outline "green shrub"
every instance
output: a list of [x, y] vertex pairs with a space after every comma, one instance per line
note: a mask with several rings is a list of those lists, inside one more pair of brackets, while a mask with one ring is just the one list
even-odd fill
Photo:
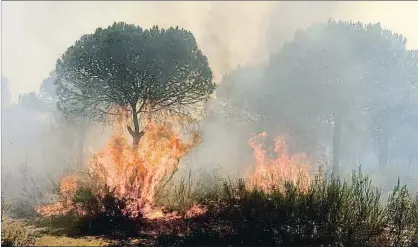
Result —
[[389, 198], [387, 207], [389, 219], [389, 234], [392, 244], [396, 247], [411, 246], [416, 244], [416, 237], [418, 229], [417, 213], [418, 207], [417, 198], [414, 199], [406, 187], [406, 185], [401, 186], [399, 179], [397, 184], [394, 188]]
[[379, 189], [371, 184], [371, 180], [360, 171], [353, 173], [351, 182], [342, 181], [337, 178], [333, 178], [326, 180], [315, 178], [308, 192], [301, 192], [296, 184], [286, 183], [284, 191], [277, 190], [267, 193], [260, 190], [247, 188], [242, 180], [224, 182], [222, 189], [205, 194], [205, 198], [200, 198], [200, 202], [208, 207], [208, 213], [194, 220], [191, 225], [195, 224], [190, 233], [184, 237], [174, 236], [160, 236], [159, 240], [161, 244], [196, 245], [258, 245], [303, 246], [373, 246], [371, 245], [382, 246], [387, 240], [384, 236], [384, 230], [388, 223], [388, 212], [381, 200], [381, 193]]

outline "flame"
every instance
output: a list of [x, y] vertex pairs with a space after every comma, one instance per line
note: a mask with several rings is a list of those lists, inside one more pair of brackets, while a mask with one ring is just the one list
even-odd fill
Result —
[[247, 178], [246, 182], [248, 187], [260, 189], [266, 192], [270, 192], [274, 189], [278, 189], [283, 192], [285, 182], [289, 182], [298, 185], [298, 188], [302, 191], [307, 191], [309, 187], [311, 179], [310, 173], [311, 167], [307, 161], [307, 156], [302, 153], [291, 155], [289, 153], [288, 147], [286, 144], [286, 138], [283, 136], [276, 137], [274, 143], [274, 153], [276, 154], [276, 158], [268, 156], [260, 143], [260, 139], [267, 137], [266, 131], [259, 134], [249, 139], [249, 144], [253, 151], [253, 155], [255, 162], [254, 171]]
[[[127, 204], [124, 213], [132, 217], [144, 216], [150, 218], [171, 217], [163, 212], [163, 209], [155, 206], [155, 196], [166, 177], [173, 174], [177, 169], [181, 158], [194, 146], [201, 140], [197, 132], [192, 132], [192, 139], [186, 142], [180, 138], [179, 127], [174, 124], [160, 124], [148, 118], [144, 125], [144, 133], [136, 150], [128, 141], [128, 135], [125, 131], [125, 127], [129, 121], [129, 116], [124, 109], [113, 109], [117, 114], [115, 120], [115, 132], [111, 137], [106, 148], [92, 157], [88, 165], [91, 182], [98, 188], [108, 188], [117, 198], [125, 200]], [[79, 214], [83, 214], [75, 204], [71, 203], [78, 188], [77, 177], [73, 175], [69, 175], [61, 179], [60, 186], [59, 200], [54, 204], [41, 207], [37, 211], [45, 216], [50, 216], [68, 213], [69, 211], [74, 210]], [[105, 194], [99, 191], [99, 196]]]
[[[184, 156], [201, 140], [197, 132], [192, 132], [192, 139], [187, 141], [180, 138], [180, 131], [175, 124], [163, 124], [155, 122], [148, 118], [144, 125], [144, 134], [136, 148], [128, 142], [129, 137], [125, 130], [129, 117], [125, 111], [116, 110], [119, 114], [115, 121], [115, 132], [111, 137], [106, 148], [92, 157], [88, 167], [91, 182], [95, 188], [108, 188], [116, 198], [123, 199], [127, 204], [124, 209], [124, 213], [134, 218], [141, 216], [150, 219], [161, 219], [168, 220], [181, 217], [177, 212], [166, 213], [164, 208], [158, 207], [155, 202], [156, 195], [167, 177], [173, 174], [178, 168], [180, 159]], [[277, 156], [276, 158], [267, 155], [261, 144], [260, 139], [266, 137], [267, 133], [263, 132], [249, 139], [249, 145], [253, 149], [255, 161], [254, 171], [246, 178], [247, 187], [261, 189], [268, 192], [274, 189], [284, 190], [284, 182], [297, 183], [302, 191], [308, 190], [310, 182], [310, 166], [307, 161], [306, 155], [302, 154], [290, 155], [284, 137], [277, 137], [275, 141], [274, 152]], [[43, 206], [37, 211], [45, 216], [63, 215], [73, 210], [79, 215], [86, 214], [80, 205], [73, 203], [75, 194], [80, 186], [80, 179], [75, 175], [69, 175], [61, 179], [59, 192], [60, 198], [55, 204]], [[194, 205], [184, 216], [191, 217], [206, 213], [206, 208], [200, 205]], [[105, 191], [98, 190], [98, 196], [103, 196]]]
[[199, 140], [199, 136], [195, 132], [192, 141], [188, 142], [182, 141], [177, 133], [167, 125], [161, 125], [153, 122], [149, 122], [145, 128], [145, 133], [140, 142], [137, 150], [133, 149], [132, 145], [128, 144], [128, 139], [122, 132], [118, 132], [112, 137], [106, 150], [96, 155], [90, 164], [90, 171], [92, 175], [99, 182], [103, 183], [109, 187], [117, 197], [123, 198], [128, 200], [127, 213], [136, 218], [141, 214], [152, 215], [149, 217], [155, 217], [156, 212], [152, 211], [155, 207], [154, 203], [157, 190], [166, 176], [175, 172], [178, 167], [179, 161]]
[[43, 206], [37, 209], [37, 212], [45, 216], [50, 216], [63, 215], [69, 212], [74, 209], [72, 201], [77, 190], [79, 186], [78, 178], [74, 175], [67, 175], [61, 179], [60, 183], [59, 192], [59, 201], [53, 204], [49, 205]]

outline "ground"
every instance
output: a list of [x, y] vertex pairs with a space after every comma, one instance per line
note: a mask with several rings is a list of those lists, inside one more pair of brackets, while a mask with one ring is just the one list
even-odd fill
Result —
[[50, 236], [46, 235], [40, 237], [36, 239], [36, 243], [35, 246], [107, 246], [112, 244], [111, 240], [106, 240], [102, 238], [98, 237], [93, 237], [71, 238], [63, 236], [56, 237], [58, 236]]

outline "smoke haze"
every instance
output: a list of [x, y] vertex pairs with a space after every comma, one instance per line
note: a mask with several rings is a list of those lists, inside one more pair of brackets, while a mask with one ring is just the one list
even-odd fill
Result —
[[[19, 95], [31, 92], [39, 93], [41, 83], [55, 67], [56, 61], [63, 52], [84, 34], [91, 33], [98, 27], [106, 27], [114, 22], [122, 21], [139, 25], [147, 29], [155, 24], [163, 27], [178, 26], [190, 30], [195, 36], [200, 48], [207, 55], [217, 83], [221, 83], [223, 76], [236, 69], [238, 65], [254, 65], [267, 63], [270, 55], [279, 51], [285, 42], [291, 40], [297, 29], [304, 28], [316, 22], [323, 22], [330, 19], [359, 21], [364, 23], [373, 22], [380, 22], [383, 27], [407, 36], [409, 48], [418, 48], [418, 34], [414, 25], [418, 20], [418, 2], [157, 2], [9, 2], [2, 3], [2, 173], [3, 186], [7, 177], [10, 194], [18, 194], [20, 180], [15, 180], [11, 186], [11, 178], [19, 176], [19, 167], [24, 164], [39, 176], [39, 181], [48, 174], [59, 174], [68, 167], [76, 163], [81, 149], [84, 154], [96, 151], [105, 145], [109, 130], [97, 125], [92, 125], [87, 129], [80, 145], [80, 131], [76, 125], [69, 124], [63, 129], [57, 129], [53, 116], [24, 108], [19, 102]], [[238, 120], [228, 123], [227, 118], [216, 115], [209, 115], [201, 124], [203, 142], [188, 158], [186, 162], [198, 167], [219, 166], [233, 172], [241, 173], [245, 166], [252, 163], [251, 150], [248, 146], [247, 140], [254, 128], [241, 123], [259, 117], [253, 114], [235, 116]], [[262, 78], [264, 72], [255, 70], [244, 77], [236, 86], [220, 85], [219, 92], [227, 93], [231, 100], [240, 99], [252, 91], [254, 95], [263, 93], [256, 83]], [[228, 102], [215, 101], [209, 106], [219, 111], [227, 109], [234, 113]], [[6, 94], [10, 90], [11, 99]]]

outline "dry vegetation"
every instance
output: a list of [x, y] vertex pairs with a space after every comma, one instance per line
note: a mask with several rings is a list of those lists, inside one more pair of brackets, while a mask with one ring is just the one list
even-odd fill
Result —
[[[370, 179], [359, 172], [354, 172], [351, 181], [341, 181], [337, 179], [314, 179], [307, 191], [298, 189], [298, 184], [288, 183], [281, 190], [272, 188], [267, 192], [253, 188], [248, 188], [243, 181], [227, 181], [212, 187], [193, 186], [190, 179], [183, 180], [175, 187], [168, 189], [180, 200], [164, 203], [172, 210], [186, 211], [193, 205], [205, 206], [207, 212], [193, 217], [187, 217], [185, 213], [180, 217], [169, 219], [161, 218], [153, 219], [139, 218], [133, 219], [116, 212], [122, 210], [124, 206], [108, 198], [106, 211], [93, 215], [82, 216], [69, 212], [64, 215], [49, 217], [39, 217], [25, 223], [46, 229], [42, 237], [29, 227], [22, 227], [23, 223], [16, 221], [12, 223], [3, 224], [3, 244], [18, 246], [35, 244], [40, 245], [108, 245], [135, 240], [142, 244], [179, 245], [264, 245], [289, 246], [418, 246], [418, 197], [411, 194], [404, 185], [397, 184], [387, 200], [383, 200], [380, 191], [372, 185]], [[67, 237], [76, 235], [76, 239]], [[93, 200], [86, 200], [86, 205]], [[93, 239], [92, 235], [101, 236]], [[115, 221], [118, 231], [114, 229]], [[86, 193], [80, 190], [76, 193]]]

